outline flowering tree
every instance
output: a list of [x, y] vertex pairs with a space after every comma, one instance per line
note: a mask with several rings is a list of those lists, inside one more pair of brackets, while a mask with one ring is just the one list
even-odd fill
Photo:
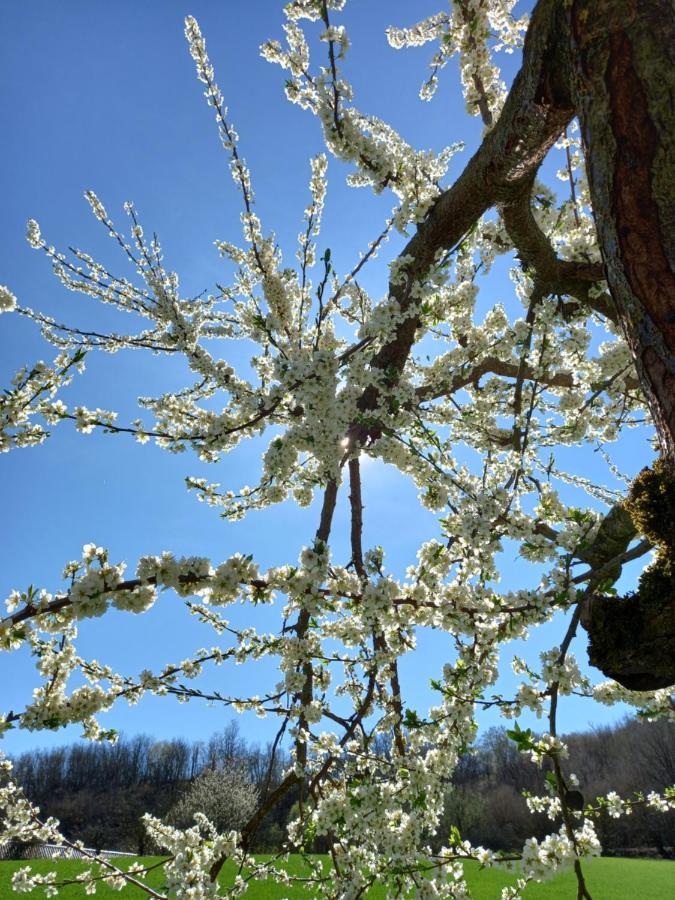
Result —
[[[329, 251], [317, 254], [328, 162], [323, 154], [311, 160], [310, 198], [293, 267], [285, 266], [275, 240], [257, 216], [250, 178], [196, 20], [186, 19], [186, 38], [242, 199], [243, 243], [217, 243], [237, 270], [233, 283], [206, 297], [184, 298], [176, 274], [165, 269], [158, 239], [146, 237], [131, 203], [127, 237], [92, 191], [85, 194], [95, 216], [131, 262], [133, 277], [120, 277], [82, 251], [60, 252], [29, 221], [28, 239], [66, 286], [145, 320], [134, 333], [88, 333], [21, 306], [7, 287], [0, 294], [0, 309], [32, 317], [59, 352], [52, 363], [25, 367], [2, 400], [2, 450], [41, 443], [55, 423], [70, 420], [84, 434], [100, 428], [215, 463], [247, 437], [269, 433], [259, 485], [238, 492], [192, 477], [188, 487], [232, 520], [292, 497], [302, 507], [321, 501], [317, 531], [288, 565], [261, 572], [254, 558], [238, 554], [222, 562], [167, 554], [140, 558], [133, 578], [94, 543], [64, 569], [67, 588], [53, 594], [34, 589], [12, 594], [0, 632], [3, 650], [30, 644], [43, 681], [24, 710], [5, 715], [3, 725], [42, 730], [80, 721], [88, 738], [107, 739], [95, 716], [123, 698], [134, 703], [147, 693], [199, 696], [279, 719], [278, 737], [292, 740], [293, 765], [238, 830], [222, 834], [203, 813], [185, 830], [145, 817], [153, 838], [165, 848], [166, 895], [146, 885], [142, 865], [125, 874], [103, 859], [83, 879], [93, 893], [98, 879], [137, 886], [152, 896], [203, 897], [244, 893], [251, 879], [291, 880], [277, 862], [257, 863], [247, 850], [264, 815], [291, 790], [299, 792], [298, 817], [289, 827], [287, 848], [300, 851], [321, 835], [331, 848], [331, 872], [314, 863], [310, 879], [326, 897], [359, 897], [376, 881], [421, 896], [467, 897], [461, 862], [470, 858], [489, 866], [520, 860], [522, 878], [502, 896], [515, 898], [526, 883], [572, 864], [580, 897], [590, 897], [579, 860], [600, 851], [591, 820], [600, 807], [617, 816], [639, 801], [667, 810], [672, 797], [619, 798], [587, 804], [566, 767], [556, 724], [559, 697], [575, 692], [609, 703], [627, 699], [652, 718], [672, 712], [674, 452], [673, 292], [667, 210], [672, 190], [672, 123], [663, 86], [675, 24], [669, 3], [539, 0], [530, 19], [513, 17], [514, 0], [453, 0], [449, 8], [412, 28], [387, 30], [393, 48], [434, 42], [436, 47], [421, 98], [431, 100], [442, 68], [458, 53], [467, 112], [483, 119], [484, 141], [452, 186], [443, 182], [455, 145], [438, 154], [416, 150], [385, 123], [355, 107], [347, 71], [349, 40], [338, 18], [346, 0], [294, 0], [286, 5], [285, 41], [265, 42], [261, 53], [287, 72], [286, 95], [319, 119], [328, 153], [353, 166], [350, 182], [397, 198], [391, 217], [350, 272], [336, 272]], [[435, 854], [426, 844], [437, 828], [448, 777], [475, 733], [475, 711], [494, 705], [509, 719], [526, 709], [548, 716], [548, 732], [510, 731], [520, 750], [549, 765], [545, 793], [527, 802], [556, 822], [549, 837], [505, 858], [468, 844], [455, 829]], [[131, 679], [77, 654], [77, 623], [109, 608], [141, 614], [171, 589], [221, 640], [189, 659]], [[184, 355], [194, 380], [178, 393], [142, 400], [143, 417], [121, 425], [112, 411], [67, 406], [58, 394], [84, 367], [86, 353], [123, 348]], [[422, 505], [439, 514], [437, 533], [421, 545], [403, 581], [388, 572], [383, 547], [363, 547], [362, 461], [370, 457], [395, 467], [416, 485]], [[556, 448], [611, 442], [643, 415], [646, 404], [656, 427], [662, 460], [633, 484], [627, 499], [558, 464]], [[409, 707], [398, 663], [423, 627], [443, 631], [453, 649], [433, 684], [438, 701], [423, 717]], [[263, 697], [228, 697], [184, 685], [208, 664], [274, 658], [282, 677]], [[523, 681], [514, 697], [493, 693], [501, 647], [559, 612], [565, 614], [565, 632], [537, 667], [515, 662]], [[60, 839], [57, 822], [44, 821], [9, 778], [0, 792], [4, 837]], [[488, 271], [498, 253], [513, 255], [514, 302], [478, 307], [477, 273]], [[392, 262], [384, 300], [368, 296], [359, 276], [395, 229], [410, 239]], [[221, 610], [240, 600], [254, 608], [280, 602], [280, 627], [273, 633], [231, 627]], [[499, 589], [499, 554], [508, 539], [540, 578], [537, 589]], [[658, 553], [629, 606], [607, 598], [625, 563], [657, 546]], [[592, 685], [569, 651], [581, 621], [590, 629], [592, 660], [615, 680]], [[350, 558], [331, 556], [332, 522], [340, 490], [350, 496]], [[569, 195], [561, 200], [536, 177], [543, 159], [558, 150]], [[213, 349], [216, 341], [254, 343], [249, 369], [238, 371]], [[508, 94], [501, 80], [498, 53], [522, 50], [522, 66]], [[572, 482], [609, 511], [569, 506], [560, 487]], [[14, 878], [17, 891], [45, 884], [56, 894], [59, 879], [22, 870]], [[233, 887], [218, 888], [218, 874], [230, 857], [240, 868]], [[307, 41], [316, 28], [327, 57], [316, 67]], [[72, 687], [78, 673], [89, 683]]]
[[204, 769], [187, 788], [167, 816], [168, 821], [179, 826], [188, 827], [193, 824], [195, 814], [202, 813], [221, 831], [240, 828], [256, 811], [259, 799], [257, 790], [247, 776], [241, 764], [227, 760], [221, 767]]

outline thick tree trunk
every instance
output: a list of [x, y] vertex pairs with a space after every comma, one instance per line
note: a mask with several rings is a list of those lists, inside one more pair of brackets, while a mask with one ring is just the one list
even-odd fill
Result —
[[568, 9], [571, 51], [570, 60], [575, 107], [581, 124], [594, 214], [611, 293], [644, 388], [664, 456], [675, 457], [675, 8], [672, 0], [573, 0]]
[[[568, 6], [571, 90], [582, 133], [594, 215], [610, 290], [618, 317], [631, 350], [657, 432], [662, 458], [675, 461], [675, 9], [672, 0], [573, 0]], [[590, 638], [589, 659], [605, 673], [630, 689], [657, 689], [675, 683], [675, 600], [672, 576], [675, 553], [675, 535], [669, 533], [659, 545], [660, 564], [646, 581], [642, 577], [637, 593], [624, 599], [593, 597], [585, 616]]]

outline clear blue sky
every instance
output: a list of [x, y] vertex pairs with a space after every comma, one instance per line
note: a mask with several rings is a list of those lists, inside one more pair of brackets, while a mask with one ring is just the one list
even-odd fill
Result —
[[[24, 240], [26, 218], [37, 218], [47, 241], [61, 248], [75, 244], [121, 269], [125, 266], [82, 199], [84, 189], [94, 189], [114, 219], [123, 224], [122, 202], [134, 200], [146, 230], [160, 233], [167, 266], [178, 272], [187, 295], [211, 288], [227, 274], [212, 244], [215, 239], [239, 240], [239, 202], [182, 33], [186, 14], [197, 16], [250, 168], [264, 229], [274, 229], [290, 260], [307, 198], [308, 158], [323, 148], [317, 121], [284, 100], [282, 72], [259, 58], [260, 42], [281, 35], [281, 4], [235, 0], [224, 2], [70, 0], [66, 3], [9, 0], [0, 7], [0, 90], [3, 124], [1, 283], [7, 284], [23, 304], [81, 326], [123, 328], [114, 315], [56, 284], [46, 260]], [[246, 443], [214, 468], [119, 437], [97, 434], [82, 436], [63, 423], [43, 446], [0, 456], [4, 522], [0, 547], [0, 596], [31, 583], [56, 591], [62, 566], [91, 541], [110, 548], [112, 561], [127, 560], [132, 570], [139, 555], [170, 549], [178, 555], [204, 554], [218, 561], [236, 551], [253, 552], [261, 567], [293, 561], [316, 529], [316, 509], [300, 512], [286, 504], [232, 526], [185, 491], [183, 477], [200, 474], [229, 488], [255, 483], [260, 444]], [[348, 5], [346, 20], [353, 42], [349, 65], [359, 107], [385, 118], [416, 146], [438, 148], [457, 140], [466, 140], [467, 150], [453, 161], [450, 176], [456, 176], [479, 140], [479, 124], [465, 116], [455, 69], [444, 72], [437, 97], [430, 106], [416, 98], [432, 50], [394, 52], [385, 44], [384, 26], [410, 24], [443, 6], [441, 0], [382, 0]], [[79, 650], [129, 674], [188, 657], [191, 650], [217, 642], [207, 629], [185, 615], [177, 598], [166, 595], [143, 617], [115, 614], [83, 625]], [[134, 399], [185, 385], [183, 366], [172, 360], [127, 353], [89, 357], [87, 373], [64, 399], [119, 410], [121, 421], [136, 418]], [[434, 518], [418, 509], [413, 488], [382, 468], [372, 467], [366, 483], [366, 545], [382, 543], [396, 572], [403, 573], [420, 541], [438, 535]], [[393, 198], [344, 188], [345, 167], [331, 160], [322, 248], [330, 245], [337, 268], [347, 271], [381, 228]], [[132, 709], [120, 704], [101, 721], [130, 733], [203, 738], [225, 725], [234, 714], [196, 701], [183, 707], [169, 699], [151, 699]], [[20, 365], [54, 355], [31, 322], [5, 314], [0, 319], [0, 382], [4, 387]], [[424, 652], [403, 664], [403, 676], [412, 705], [424, 709], [430, 700], [427, 684], [443, 663], [449, 640], [437, 635], [423, 639]], [[30, 658], [15, 654], [0, 657], [0, 711], [22, 708], [36, 682]], [[275, 675], [267, 669], [220, 669], [200, 682], [228, 694], [262, 692]], [[563, 731], [611, 721], [624, 711], [567, 699], [560, 713]], [[54, 733], [9, 733], [2, 748], [9, 752], [72, 741], [80, 731], [74, 727]], [[376, 297], [386, 291], [386, 264], [402, 243], [394, 238], [363, 281]], [[239, 720], [243, 734], [253, 741], [271, 738], [276, 722], [249, 717]], [[559, 641], [559, 632], [546, 627], [532, 637], [530, 653]], [[503, 580], [506, 587], [518, 584], [512, 560]], [[344, 507], [340, 507], [335, 535], [346, 534]], [[265, 629], [277, 627], [276, 613], [256, 621]], [[641, 458], [623, 460], [630, 473], [641, 467]], [[337, 541], [333, 554], [348, 560], [347, 547]], [[246, 623], [247, 611], [239, 607], [230, 619]], [[406, 528], [395, 527], [404, 506]]]

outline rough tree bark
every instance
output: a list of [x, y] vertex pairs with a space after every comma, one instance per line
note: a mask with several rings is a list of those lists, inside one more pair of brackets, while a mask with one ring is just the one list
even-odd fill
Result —
[[663, 455], [675, 456], [675, 9], [672, 0], [573, 0], [568, 11], [573, 102], [581, 125], [595, 220], [610, 290], [648, 401]]

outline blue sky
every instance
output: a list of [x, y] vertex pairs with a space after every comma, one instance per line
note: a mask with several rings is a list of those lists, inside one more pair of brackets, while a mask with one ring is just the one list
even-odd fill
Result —
[[[0, 102], [3, 113], [2, 207], [0, 213], [3, 254], [0, 278], [23, 303], [78, 326], [121, 327], [112, 313], [62, 289], [45, 261], [24, 240], [26, 219], [36, 217], [46, 240], [61, 249], [74, 244], [122, 269], [124, 265], [82, 198], [84, 189], [94, 189], [116, 222], [124, 224], [123, 201], [133, 199], [146, 230], [160, 233], [167, 266], [179, 273], [186, 293], [195, 295], [228, 275], [212, 243], [216, 239], [239, 241], [239, 202], [182, 33], [186, 14], [197, 16], [254, 180], [258, 213], [291, 257], [307, 199], [308, 159], [323, 148], [317, 121], [288, 103], [283, 94], [284, 73], [260, 59], [258, 47], [268, 37], [281, 37], [281, 4], [235, 0], [220, 2], [70, 0], [66, 3], [13, 1], [0, 6]], [[112, 561], [127, 560], [132, 569], [139, 556], [168, 549], [179, 555], [198, 554], [220, 560], [237, 551], [254, 553], [261, 567], [293, 561], [316, 530], [316, 509], [300, 511], [285, 504], [235, 525], [223, 522], [183, 488], [185, 475], [200, 475], [229, 488], [254, 483], [263, 442], [246, 442], [214, 468], [185, 455], [177, 457], [119, 436], [80, 435], [64, 423], [44, 445], [0, 457], [4, 520], [0, 550], [0, 596], [31, 583], [56, 591], [62, 566], [91, 541], [110, 548]], [[360, 108], [385, 118], [416, 146], [438, 148], [461, 139], [468, 148], [451, 163], [450, 178], [457, 175], [480, 138], [480, 124], [464, 115], [456, 71], [449, 66], [431, 106], [416, 97], [432, 50], [393, 52], [385, 42], [384, 26], [410, 24], [441, 7], [441, 0], [352, 3], [345, 20], [353, 40], [348, 69]], [[80, 651], [129, 674], [187, 657], [192, 649], [213, 644], [216, 637], [185, 615], [177, 598], [166, 595], [143, 618], [115, 613], [82, 626]], [[87, 372], [64, 399], [118, 410], [121, 421], [136, 418], [134, 399], [185, 385], [185, 369], [174, 360], [124, 353], [89, 357]], [[382, 543], [397, 574], [411, 563], [419, 541], [438, 535], [435, 519], [417, 506], [414, 489], [383, 467], [372, 466], [366, 481], [366, 546]], [[394, 201], [344, 187], [346, 168], [332, 159], [321, 249], [330, 245], [336, 268], [347, 271], [379, 231]], [[187, 706], [153, 698], [134, 708], [119, 706], [101, 721], [130, 733], [203, 738], [227, 724], [233, 714], [195, 701]], [[7, 314], [0, 319], [0, 378], [4, 386], [21, 365], [54, 355], [31, 322]], [[422, 652], [402, 665], [412, 705], [429, 705], [428, 681], [438, 673], [448, 649], [448, 637], [426, 636]], [[30, 658], [15, 653], [0, 658], [1, 711], [22, 708], [36, 682]], [[275, 674], [268, 668], [220, 669], [203, 682], [227, 694], [262, 692]], [[568, 699], [560, 712], [563, 731], [611, 721], [623, 712]], [[54, 733], [10, 733], [3, 744], [8, 752], [75, 739], [80, 730], [74, 727]], [[402, 245], [395, 237], [363, 280], [376, 297], [386, 291], [386, 263]], [[246, 738], [264, 741], [273, 735], [275, 721], [247, 717], [239, 722]], [[334, 555], [346, 561], [346, 509], [339, 506]], [[532, 637], [528, 654], [559, 641], [559, 631], [546, 626]], [[506, 561], [505, 586], [517, 585], [514, 560]], [[621, 460], [631, 474], [643, 463], [636, 453]], [[236, 609], [230, 619], [248, 625], [246, 609]], [[256, 621], [265, 629], [276, 627], [275, 614]], [[505, 278], [494, 290], [511, 293]], [[492, 714], [481, 720], [483, 727], [497, 722]]]

